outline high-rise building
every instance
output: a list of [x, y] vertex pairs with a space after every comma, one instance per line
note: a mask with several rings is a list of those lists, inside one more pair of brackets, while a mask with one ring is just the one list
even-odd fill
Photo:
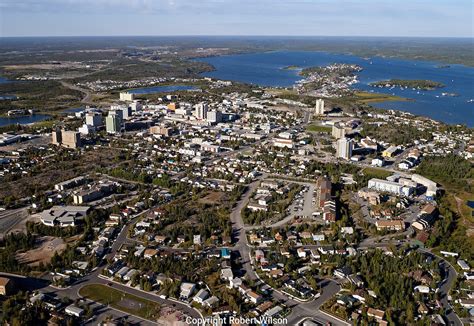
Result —
[[207, 118], [206, 116], [207, 121], [211, 122], [212, 123], [218, 123], [222, 122], [222, 112], [215, 110], [207, 112]]
[[203, 120], [207, 119], [208, 106], [207, 103], [200, 103], [196, 105], [195, 110], [195, 115], [198, 119]]
[[142, 107], [142, 103], [136, 100], [131, 103], [130, 102], [130, 107], [133, 113], [134, 112], [141, 111], [143, 106]]
[[107, 117], [106, 118], [106, 131], [109, 133], [117, 133], [121, 131], [123, 119], [122, 118], [122, 114], [123, 114], [121, 110], [112, 110], [114, 111], [109, 111], [109, 113]]
[[86, 125], [92, 126], [94, 127], [98, 127], [103, 125], [103, 121], [102, 116], [100, 113], [96, 112], [88, 112], [86, 115], [85, 121]]
[[62, 142], [62, 133], [60, 129], [55, 129], [57, 130], [53, 130], [52, 135], [52, 144], [56, 145], [60, 145]]
[[79, 132], [73, 131], [67, 131], [63, 130], [62, 133], [62, 146], [69, 148], [76, 148], [81, 146], [81, 137]]
[[337, 140], [337, 157], [342, 158], [349, 160], [352, 156], [353, 144], [352, 140], [346, 138], [342, 138]]
[[337, 139], [344, 138], [345, 136], [345, 127], [342, 125], [338, 123], [337, 123], [333, 125], [332, 130], [332, 137], [336, 138]]
[[80, 133], [75, 131], [68, 131], [56, 129], [52, 134], [52, 143], [56, 145], [60, 145], [69, 148], [76, 148], [81, 146], [81, 140]]
[[324, 100], [322, 99], [317, 99], [316, 101], [316, 105], [314, 109], [314, 113], [317, 115], [324, 115], [325, 111], [325, 107]]
[[134, 95], [133, 93], [125, 92], [120, 92], [120, 101], [130, 101], [130, 102], [134, 100]]

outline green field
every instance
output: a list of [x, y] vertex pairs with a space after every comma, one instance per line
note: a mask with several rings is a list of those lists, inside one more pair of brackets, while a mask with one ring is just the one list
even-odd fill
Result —
[[306, 131], [312, 132], [316, 132], [331, 133], [332, 128], [327, 126], [309, 125], [306, 127]]
[[375, 178], [384, 179], [393, 174], [392, 173], [392, 172], [381, 169], [373, 168], [365, 168], [363, 171], [364, 175], [369, 176]]
[[84, 297], [97, 302], [108, 305], [114, 308], [136, 316], [155, 321], [159, 318], [160, 306], [158, 303], [154, 302], [120, 291], [108, 286], [99, 284], [91, 284], [83, 287], [79, 290], [79, 294]]

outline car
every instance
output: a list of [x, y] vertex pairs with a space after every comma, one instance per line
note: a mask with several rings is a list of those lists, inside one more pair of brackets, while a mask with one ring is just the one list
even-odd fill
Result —
[[109, 282], [106, 284], [111, 287], [113, 286], [113, 283]]

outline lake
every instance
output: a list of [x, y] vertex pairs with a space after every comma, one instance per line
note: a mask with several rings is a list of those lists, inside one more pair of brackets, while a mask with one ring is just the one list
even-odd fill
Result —
[[184, 85], [166, 85], [164, 86], [157, 86], [141, 88], [133, 89], [128, 91], [128, 93], [139, 94], [149, 94], [166, 92], [183, 91], [193, 90], [197, 90], [198, 88], [194, 86]]
[[39, 114], [36, 114], [32, 115], [21, 116], [7, 117], [0, 117], [0, 127], [9, 125], [14, 124], [19, 124], [23, 125], [41, 121], [48, 119], [50, 117], [49, 115]]
[[[385, 109], [392, 109], [401, 110], [428, 117], [451, 124], [465, 124], [470, 127], [474, 127], [474, 101], [468, 102], [474, 98], [474, 68], [460, 65], [451, 65], [441, 68], [440, 63], [378, 57], [368, 58], [363, 58], [351, 55], [322, 52], [296, 51], [274, 51], [270, 52], [200, 58], [195, 60], [209, 63], [215, 67], [215, 71], [203, 73], [203, 76], [227, 80], [232, 80], [264, 86], [281, 87], [290, 87], [297, 81], [301, 79], [297, 70], [282, 69], [289, 66], [307, 67], [316, 66], [324, 66], [334, 63], [341, 63], [358, 64], [365, 69], [359, 73], [359, 83], [355, 85], [357, 89], [397, 95], [403, 97], [414, 99], [414, 101], [402, 102], [401, 101], [377, 103], [373, 106]], [[445, 87], [431, 91], [421, 91], [397, 88], [391, 89], [370, 87], [369, 83], [389, 79], [425, 79], [444, 83]], [[442, 93], [455, 93], [459, 96], [442, 96]]]

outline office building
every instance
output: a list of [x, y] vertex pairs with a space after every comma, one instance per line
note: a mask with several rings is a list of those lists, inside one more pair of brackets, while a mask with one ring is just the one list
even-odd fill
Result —
[[123, 112], [120, 110], [112, 110], [114, 111], [109, 111], [109, 113], [107, 117], [106, 118], [106, 129], [107, 133], [117, 133], [121, 132], [123, 120], [122, 117]]
[[91, 207], [87, 206], [54, 206], [49, 209], [42, 211], [39, 215], [42, 223], [48, 226], [61, 226], [59, 227], [75, 226], [78, 221], [82, 221], [88, 213]]
[[353, 143], [352, 140], [346, 138], [342, 138], [338, 140], [337, 140], [336, 144], [337, 144], [336, 152], [338, 152], [336, 154], [338, 158], [342, 158], [348, 160], [351, 158], [352, 154], [353, 147]]
[[218, 123], [222, 122], [222, 114], [220, 111], [212, 110], [214, 111], [209, 111], [207, 114], [207, 121], [208, 121], [212, 123]]
[[141, 111], [143, 107], [142, 103], [136, 100], [131, 103], [130, 104], [130, 108], [132, 112], [136, 112]]
[[120, 92], [120, 101], [130, 101], [130, 102], [134, 100], [134, 95], [133, 93], [125, 92]]
[[74, 131], [70, 131], [60, 130], [58, 129], [52, 132], [52, 142], [53, 144], [58, 145], [69, 148], [76, 148], [81, 146], [81, 137], [79, 132]]
[[314, 113], [317, 115], [324, 115], [325, 113], [325, 105], [324, 100], [320, 99], [317, 99], [316, 102], [316, 104], [314, 109]]
[[101, 114], [97, 112], [88, 112], [86, 115], [85, 122], [87, 125], [95, 127], [99, 127], [103, 125], [103, 119]]
[[195, 115], [197, 118], [198, 119], [203, 120], [207, 119], [208, 107], [207, 103], [200, 103], [195, 106]]

